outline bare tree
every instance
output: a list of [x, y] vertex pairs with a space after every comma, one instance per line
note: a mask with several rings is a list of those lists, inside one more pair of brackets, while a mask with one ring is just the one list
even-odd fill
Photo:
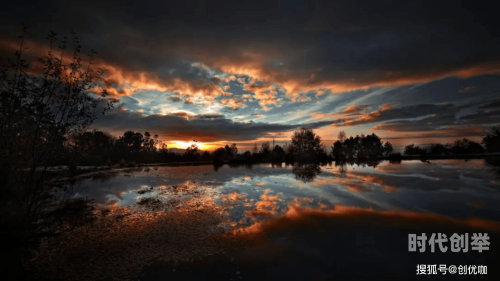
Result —
[[343, 142], [345, 141], [347, 137], [345, 132], [342, 129], [338, 134], [338, 139], [341, 143], [345, 143]]
[[260, 153], [264, 154], [268, 154], [271, 153], [271, 146], [269, 142], [270, 141], [266, 141], [261, 144], [261, 146]]
[[98, 115], [113, 107], [114, 100], [107, 99], [105, 90], [99, 93], [92, 90], [104, 72], [91, 68], [94, 51], [89, 54], [88, 65], [84, 67], [80, 54], [80, 44], [76, 35], [72, 32], [73, 53], [69, 58], [70, 62], [65, 64], [66, 36], [60, 43], [60, 55], [56, 56], [53, 45], [58, 43], [56, 33], [51, 31], [48, 36], [49, 49], [46, 55], [38, 59], [42, 70], [37, 72], [37, 68], [32, 69], [24, 58], [26, 26], [23, 26], [23, 34], [20, 38], [20, 47], [12, 60], [0, 70], [0, 151], [2, 184], [0, 191], [0, 224], [11, 232], [12, 237], [20, 237], [19, 247], [26, 248], [37, 244], [40, 238], [57, 234], [54, 227], [61, 213], [71, 202], [63, 191], [68, 188], [49, 175], [48, 168], [55, 159], [63, 159], [68, 152], [64, 145], [70, 135], [85, 131]]
[[258, 148], [256, 143], [255, 143], [252, 149], [252, 153], [255, 154], [259, 153], [258, 152]]

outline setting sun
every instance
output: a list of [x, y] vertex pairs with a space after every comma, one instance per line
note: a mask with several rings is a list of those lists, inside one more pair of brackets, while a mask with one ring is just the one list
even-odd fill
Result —
[[168, 146], [171, 148], [184, 149], [186, 149], [191, 146], [191, 145], [196, 144], [200, 150], [210, 150], [216, 147], [215, 145], [206, 143], [201, 143], [193, 141], [188, 142], [184, 141], [172, 141], [172, 144]]

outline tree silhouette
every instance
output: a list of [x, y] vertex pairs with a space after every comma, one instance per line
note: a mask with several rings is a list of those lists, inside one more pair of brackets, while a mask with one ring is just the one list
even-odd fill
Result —
[[341, 130], [338, 135], [338, 142], [339, 140], [341, 144], [342, 143], [346, 140], [347, 137], [346, 134], [343, 130]]
[[339, 139], [333, 144], [332, 149], [332, 154], [338, 162], [340, 160], [345, 160], [345, 154], [343, 144]]
[[257, 154], [258, 152], [258, 147], [256, 143], [255, 143], [252, 149], [252, 154]]
[[464, 139], [459, 139], [454, 142], [452, 147], [451, 148], [452, 153], [455, 154], [477, 154], [484, 153], [484, 149], [479, 143], [463, 138]]
[[449, 153], [451, 153], [451, 145], [445, 145], [437, 143], [436, 144], [432, 144], [428, 149], [429, 154], [434, 155], [445, 155]]
[[234, 156], [232, 157], [236, 157], [238, 154], [238, 149], [236, 144], [234, 142], [230, 147], [229, 152]]
[[134, 141], [134, 137], [135, 133], [132, 131], [127, 131], [125, 132], [124, 132], [123, 136], [119, 138], [119, 141], [124, 144], [127, 148], [129, 150], [133, 147]]
[[235, 153], [237, 153], [236, 145], [235, 145], [231, 147], [227, 145], [225, 147], [221, 147], [217, 149], [213, 152], [213, 158], [214, 162], [218, 163], [219, 162], [227, 162], [233, 160], [235, 156]]
[[135, 151], [140, 151], [140, 150], [142, 147], [143, 141], [144, 143], [144, 138], [142, 134], [138, 132], [136, 132], [132, 137], [132, 149]]
[[482, 143], [485, 147], [488, 152], [492, 153], [496, 152], [500, 152], [500, 125], [499, 125], [491, 127], [488, 131], [487, 131], [482, 140]]
[[[0, 156], [2, 185], [0, 200], [0, 226], [8, 230], [8, 236], [17, 238], [14, 246], [23, 249], [36, 246], [39, 240], [44, 237], [55, 235], [61, 230], [56, 223], [61, 220], [60, 214], [76, 201], [63, 196], [58, 196], [56, 191], [64, 191], [66, 186], [53, 181], [46, 169], [54, 159], [68, 157], [70, 152], [63, 146], [71, 134], [76, 135], [85, 131], [98, 115], [110, 109], [116, 101], [108, 99], [106, 91], [98, 92], [93, 89], [104, 73], [100, 70], [95, 70], [91, 68], [94, 51], [89, 54], [89, 59], [86, 69], [80, 57], [80, 45], [76, 34], [72, 33], [72, 41], [74, 48], [69, 64], [65, 63], [66, 37], [60, 42], [60, 56], [56, 55], [53, 46], [58, 42], [56, 33], [51, 31], [48, 36], [49, 48], [48, 53], [38, 59], [39, 67], [31, 67], [24, 58], [26, 27], [24, 27], [19, 50], [15, 52], [14, 60], [0, 70]], [[85, 204], [76, 206], [86, 208]]]
[[384, 147], [381, 140], [376, 134], [372, 133], [371, 135], [368, 135], [364, 137], [360, 138], [359, 144], [361, 149], [366, 155], [366, 157], [361, 157], [358, 154], [358, 158], [375, 158], [382, 155], [384, 151]]
[[261, 148], [259, 152], [260, 153], [264, 155], [266, 155], [270, 153], [271, 153], [271, 146], [269, 142], [270, 141], [266, 141], [261, 144]]
[[203, 161], [208, 161], [212, 160], [212, 157], [208, 151], [204, 151], [202, 154], [201, 159]]
[[373, 133], [369, 135], [363, 135], [359, 136], [347, 138], [344, 134], [339, 133], [339, 140], [336, 141], [331, 148], [332, 148], [332, 154], [336, 159], [337, 161], [340, 160], [352, 159], [356, 157], [359, 160], [376, 159], [382, 156], [388, 156], [393, 150], [392, 144], [388, 142], [383, 143], [380, 137]]
[[387, 156], [392, 153], [393, 149], [393, 147], [391, 143], [387, 141], [384, 144], [383, 148], [383, 152], [384, 156]]
[[159, 142], [158, 139], [158, 135], [150, 136], [152, 135], [148, 132], [145, 132], [143, 136], [143, 142], [142, 146], [145, 150], [150, 151], [154, 151]]
[[314, 161], [318, 159], [318, 156], [324, 153], [321, 142], [321, 138], [312, 131], [314, 130], [307, 128], [302, 128], [295, 131], [291, 139], [291, 145], [295, 154], [296, 160], [305, 161]]
[[184, 155], [187, 161], [195, 161], [199, 159], [200, 157], [200, 151], [197, 145], [196, 144], [192, 144], [191, 146], [186, 149]]
[[414, 144], [410, 144], [410, 145], [405, 146], [404, 151], [403, 153], [406, 155], [420, 155], [422, 156], [426, 155], [426, 150], [422, 148], [419, 146], [415, 146]]
[[351, 159], [356, 155], [357, 155], [359, 148], [359, 141], [360, 137], [358, 136], [357, 136], [354, 138], [351, 136], [352, 137], [348, 138], [345, 140], [343, 145], [345, 153], [347, 157], [347, 158]]
[[250, 162], [252, 157], [252, 153], [249, 151], [245, 151], [241, 156], [241, 160], [245, 161], [246, 162]]
[[285, 153], [284, 149], [280, 146], [279, 145], [275, 145], [272, 152], [272, 161], [275, 162], [281, 162], [282, 158], [284, 157]]
[[116, 138], [106, 132], [95, 130], [91, 131], [83, 132], [75, 134], [69, 136], [70, 142], [69, 140], [68, 146], [73, 148], [75, 156], [84, 155], [101, 154], [108, 150], [112, 148], [116, 141]]

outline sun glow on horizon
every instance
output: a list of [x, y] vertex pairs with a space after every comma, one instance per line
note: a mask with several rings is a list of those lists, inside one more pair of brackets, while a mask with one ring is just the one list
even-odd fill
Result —
[[194, 144], [197, 145], [200, 150], [212, 150], [217, 148], [219, 146], [216, 144], [205, 143], [193, 141], [186, 142], [188, 141], [171, 141], [171, 144], [168, 145], [169, 148], [186, 149], [192, 145]]

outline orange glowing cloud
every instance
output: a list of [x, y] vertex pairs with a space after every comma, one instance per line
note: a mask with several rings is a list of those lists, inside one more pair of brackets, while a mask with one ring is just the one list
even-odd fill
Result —
[[270, 68], [269, 63], [278, 57], [282, 57], [277, 46], [268, 46], [265, 52], [259, 52], [255, 49], [249, 50], [241, 49], [241, 54], [230, 58], [226, 56], [216, 57], [209, 54], [197, 55], [196, 58], [203, 61], [213, 69], [219, 69], [228, 74], [243, 76], [269, 84], [275, 84], [285, 91], [287, 96], [294, 102], [308, 100], [303, 94], [314, 90], [319, 96], [326, 92], [339, 93], [357, 90], [366, 90], [372, 87], [380, 87], [399, 86], [427, 82], [453, 76], [460, 77], [470, 77], [485, 74], [500, 73], [500, 62], [494, 62], [473, 66], [464, 66], [460, 68], [421, 72], [412, 70], [404, 71], [365, 71], [361, 70], [357, 73], [353, 73], [351, 78], [334, 72], [328, 73], [322, 66], [310, 71], [305, 71], [299, 68], [295, 70]]
[[331, 113], [327, 114], [323, 113], [311, 113], [311, 117], [318, 119], [338, 117], [345, 116], [360, 115], [366, 112], [371, 106], [367, 105], [353, 105], [346, 107], [342, 112], [336, 113]]
[[280, 98], [276, 98], [277, 92], [276, 88], [269, 84], [257, 84], [252, 82], [248, 84], [244, 84], [243, 89], [246, 91], [254, 93], [253, 97], [257, 100], [264, 110], [269, 110], [269, 105], [276, 105], [284, 99]]
[[348, 118], [344, 119], [342, 124], [332, 124], [331, 127], [348, 126], [352, 126], [375, 122], [379, 121], [381, 116], [382, 116], [383, 112], [388, 111], [391, 109], [396, 108], [393, 106], [388, 104], [384, 104], [379, 106], [379, 110], [373, 111], [369, 113], [365, 114], [363, 114], [360, 116], [356, 118]]
[[[143, 70], [130, 70], [115, 63], [111, 63], [104, 58], [94, 57], [92, 63], [92, 68], [104, 70], [104, 74], [102, 82], [103, 86], [97, 86], [92, 89], [93, 92], [99, 92], [106, 89], [109, 94], [116, 97], [125, 96], [130, 96], [141, 90], [152, 90], [164, 92], [175, 90], [176, 94], [188, 97], [187, 101], [193, 103], [205, 105], [213, 103], [216, 97], [223, 96], [231, 96], [232, 94], [225, 91], [219, 87], [220, 80], [216, 77], [210, 81], [189, 80], [182, 77], [170, 76], [161, 76], [154, 72]], [[47, 45], [25, 40], [25, 46], [30, 46], [23, 54], [29, 57], [40, 57], [46, 55], [49, 50]], [[69, 65], [73, 59], [71, 51], [66, 51], [66, 54], [61, 58], [64, 64]], [[40, 63], [35, 63], [31, 68], [31, 73], [36, 74], [41, 74], [43, 69]], [[10, 41], [3, 41], [9, 52], [17, 49], [19, 45]], [[60, 50], [52, 52], [55, 57], [59, 57]], [[204, 65], [194, 65], [200, 67], [207, 67]]]
[[177, 95], [186, 96], [185, 102], [203, 105], [213, 104], [215, 98], [221, 96], [230, 96], [231, 94], [218, 87], [218, 84], [210, 83], [189, 81], [180, 77], [161, 77], [156, 73], [141, 71], [135, 71], [127, 70], [116, 65], [112, 65], [103, 60], [99, 60], [97, 67], [102, 68], [105, 72], [105, 76], [104, 85], [108, 88], [122, 89], [112, 92], [119, 96], [134, 94], [138, 90], [152, 90], [165, 92], [170, 91], [174, 91]]
[[[251, 44], [239, 44], [229, 49], [217, 41], [204, 38], [204, 44], [212, 47], [217, 46], [226, 51], [214, 52], [213, 48], [204, 49], [186, 39], [185, 45], [174, 56], [197, 62], [192, 65], [204, 70], [211, 69], [224, 72], [224, 78], [213, 77], [219, 82], [195, 81], [181, 77], [161, 76], [152, 71], [142, 70], [138, 71], [129, 69], [102, 59], [95, 61], [95, 66], [103, 68], [107, 73], [105, 83], [107, 88], [113, 87], [116, 91], [111, 92], [119, 96], [128, 95], [142, 89], [152, 89], [160, 91], [176, 91], [185, 96], [191, 96], [201, 93], [206, 99], [208, 103], [212, 103], [214, 97], [224, 95], [226, 89], [219, 88], [219, 83], [239, 80], [236, 76], [247, 76], [253, 81], [259, 81], [269, 86], [245, 85], [246, 89], [255, 92], [255, 97], [264, 110], [277, 103], [275, 86], [285, 91], [286, 95], [294, 102], [309, 100], [304, 94], [314, 90], [319, 96], [327, 92], [339, 93], [374, 87], [397, 86], [426, 82], [452, 76], [465, 78], [485, 74], [500, 73], [500, 62], [490, 62], [451, 68], [437, 69], [423, 72], [418, 70], [392, 71], [361, 70], [350, 73], [342, 73], [330, 70], [323, 66], [312, 66], [296, 67], [292, 69], [284, 67], [280, 68], [271, 67], [270, 63], [279, 58], [285, 67], [290, 62], [295, 62], [300, 55], [300, 51], [288, 50], [283, 54], [284, 46], [264, 41]], [[17, 50], [17, 43], [4, 42], [7, 49]], [[161, 54], [166, 57], [172, 57], [174, 50], [169, 50]], [[46, 47], [37, 45], [35, 49], [45, 51]], [[240, 82], [245, 83], [240, 77]]]
[[223, 99], [219, 100], [219, 102], [227, 107], [232, 108], [230, 109], [236, 110], [240, 108], [241, 107], [246, 107], [245, 100], [243, 99], [240, 100], [236, 99]]

